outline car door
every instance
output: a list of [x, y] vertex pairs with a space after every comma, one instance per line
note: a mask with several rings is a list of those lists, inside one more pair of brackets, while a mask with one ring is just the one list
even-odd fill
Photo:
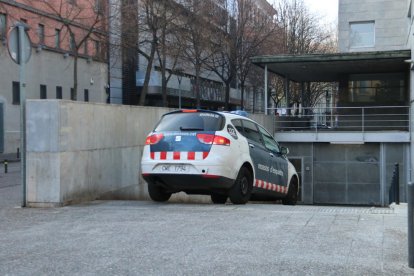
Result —
[[247, 120], [241, 120], [243, 128], [243, 135], [247, 138], [249, 146], [250, 155], [255, 169], [255, 181], [254, 186], [261, 188], [267, 187], [267, 183], [269, 182], [269, 174], [270, 166], [269, 168], [270, 157], [269, 152], [264, 145], [262, 136], [259, 131], [257, 124]]
[[274, 192], [285, 194], [287, 192], [288, 180], [288, 161], [286, 157], [281, 154], [279, 145], [269, 133], [262, 127], [258, 126], [260, 134], [261, 134], [265, 147], [269, 154], [269, 182], [273, 184]]

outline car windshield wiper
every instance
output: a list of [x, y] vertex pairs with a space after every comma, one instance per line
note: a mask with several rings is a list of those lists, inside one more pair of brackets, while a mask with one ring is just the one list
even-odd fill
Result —
[[204, 131], [204, 128], [190, 127], [182, 127], [181, 125], [180, 130], [183, 131]]

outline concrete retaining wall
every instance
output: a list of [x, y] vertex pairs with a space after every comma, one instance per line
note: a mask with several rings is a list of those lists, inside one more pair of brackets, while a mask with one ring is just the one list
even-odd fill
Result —
[[[148, 199], [146, 183], [140, 176], [140, 162], [142, 150], [147, 135], [162, 115], [170, 110], [165, 108], [112, 105], [53, 100], [27, 100], [27, 206], [40, 207], [59, 206], [97, 199]], [[191, 196], [181, 193], [173, 196], [172, 201], [186, 201], [209, 202], [211, 198], [204, 196]], [[264, 118], [261, 123], [265, 122]]]

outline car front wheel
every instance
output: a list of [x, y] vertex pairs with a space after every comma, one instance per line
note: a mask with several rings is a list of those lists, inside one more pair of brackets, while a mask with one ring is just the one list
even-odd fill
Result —
[[285, 205], [296, 205], [298, 198], [298, 184], [296, 178], [292, 178], [291, 183], [290, 183], [287, 196], [283, 199], [282, 198], [282, 203]]
[[154, 201], [159, 202], [163, 202], [168, 201], [171, 196], [171, 193], [166, 192], [163, 188], [153, 183], [148, 183], [148, 190], [150, 198]]
[[242, 167], [233, 186], [230, 190], [229, 193], [229, 197], [232, 203], [235, 204], [243, 204], [247, 203], [250, 198], [252, 190], [253, 185], [252, 176], [251, 172], [245, 167]]

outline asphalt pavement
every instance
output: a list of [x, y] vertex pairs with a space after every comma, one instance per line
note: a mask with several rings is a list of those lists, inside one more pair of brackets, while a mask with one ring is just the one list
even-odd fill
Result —
[[408, 268], [407, 237], [407, 212], [405, 204], [389, 208], [328, 206], [287, 206], [271, 203], [251, 203], [244, 205], [187, 204], [170, 202], [161, 204], [145, 201], [95, 201], [78, 205], [45, 209], [21, 208], [21, 189], [19, 181], [19, 163], [12, 163], [7, 175], [0, 169], [0, 275], [414, 275], [414, 269]]

